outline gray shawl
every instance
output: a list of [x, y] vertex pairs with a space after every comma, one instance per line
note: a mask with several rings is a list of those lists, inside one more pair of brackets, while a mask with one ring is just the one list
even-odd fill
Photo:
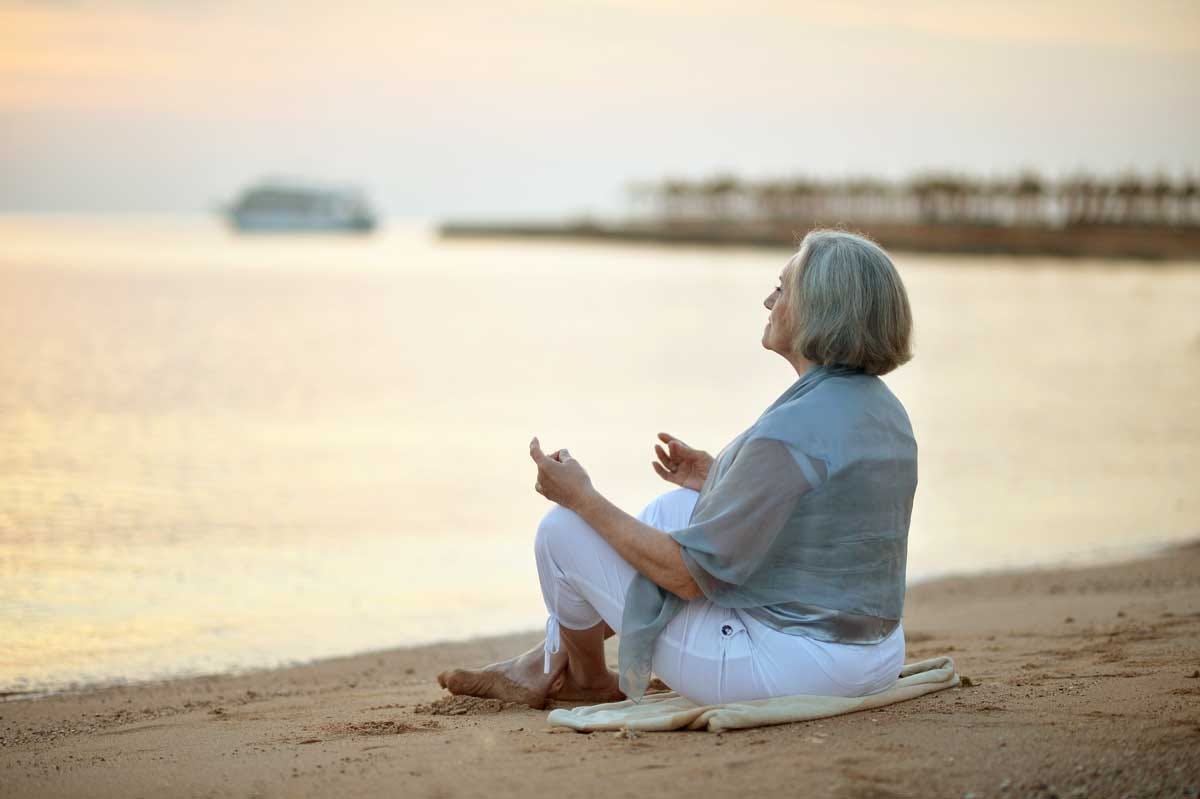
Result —
[[[904, 598], [907, 536], [917, 479], [917, 449], [904, 407], [879, 378], [847, 367], [813, 366], [763, 412], [756, 422], [723, 448], [712, 464], [687, 527], [667, 533], [682, 546], [682, 559], [705, 596], [719, 606], [738, 609], [776, 630], [829, 642], [876, 643], [893, 631], [901, 618]], [[649, 681], [655, 640], [686, 602], [638, 572], [627, 590], [618, 655], [620, 688], [631, 700], [640, 701]]]

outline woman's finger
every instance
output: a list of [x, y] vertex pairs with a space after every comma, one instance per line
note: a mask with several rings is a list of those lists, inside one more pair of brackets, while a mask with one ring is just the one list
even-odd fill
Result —
[[656, 453], [664, 466], [671, 466], [672, 460], [661, 446], [656, 444], [655, 449]]
[[546, 456], [541, 449], [540, 445], [536, 436], [530, 441], [530, 454], [532, 459], [541, 466], [550, 461], [551, 459]]
[[663, 442], [669, 445], [673, 442], [684, 449], [691, 449], [685, 442], [674, 436], [664, 432], [660, 432], [658, 436]]
[[659, 476], [665, 480], [675, 483], [676, 482], [674, 474], [668, 471], [662, 466], [656, 462], [651, 462], [654, 469]]

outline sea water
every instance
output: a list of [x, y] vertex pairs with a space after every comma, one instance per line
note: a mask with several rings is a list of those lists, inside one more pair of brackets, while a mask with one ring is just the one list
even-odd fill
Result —
[[[666, 431], [715, 454], [797, 378], [788, 363], [760, 346], [769, 294], [789, 252], [506, 240], [442, 241], [428, 225], [395, 222], [371, 236], [239, 236], [205, 217], [8, 216], [0, 225], [0, 692], [27, 692], [260, 667], [369, 650], [534, 628], [546, 619], [531, 551], [537, 522], [549, 505], [536, 492], [527, 443], [536, 434], [547, 451], [568, 446], [602, 492], [633, 514], [668, 485], [651, 468], [656, 432]], [[951, 573], [1125, 556], [1200, 533], [1200, 265], [896, 254], [915, 311], [915, 359], [885, 379], [910, 412], [919, 447], [919, 483], [909, 541], [909, 581]]]

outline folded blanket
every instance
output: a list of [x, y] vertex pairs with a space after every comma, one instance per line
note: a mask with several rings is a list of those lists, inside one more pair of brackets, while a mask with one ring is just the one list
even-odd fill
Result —
[[629, 700], [597, 705], [555, 709], [549, 713], [548, 723], [586, 732], [627, 729], [643, 731], [700, 730], [714, 732], [810, 720], [880, 707], [959, 685], [960, 680], [951, 657], [942, 656], [905, 665], [895, 683], [883, 692], [860, 697], [845, 697], [810, 695], [795, 695], [714, 705], [698, 705], [675, 691], [646, 695], [639, 704]]

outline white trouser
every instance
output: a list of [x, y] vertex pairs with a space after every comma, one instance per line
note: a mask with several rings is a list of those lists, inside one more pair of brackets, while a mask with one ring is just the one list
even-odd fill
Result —
[[[651, 670], [669, 686], [693, 701], [703, 705], [797, 694], [860, 696], [884, 690], [896, 679], [904, 662], [905, 644], [902, 625], [880, 643], [868, 645], [836, 644], [776, 631], [749, 616], [702, 598], [688, 602], [660, 634], [654, 650]], [[574, 512], [555, 504], [539, 524], [534, 548], [542, 592], [550, 616], [546, 626], [545, 667], [549, 672], [550, 654], [560, 650], [559, 625], [575, 630], [591, 628], [603, 620], [620, 636], [625, 594], [636, 571], [596, 531]], [[636, 518], [665, 532], [686, 527], [699, 492], [681, 488], [662, 494], [646, 506]]]

